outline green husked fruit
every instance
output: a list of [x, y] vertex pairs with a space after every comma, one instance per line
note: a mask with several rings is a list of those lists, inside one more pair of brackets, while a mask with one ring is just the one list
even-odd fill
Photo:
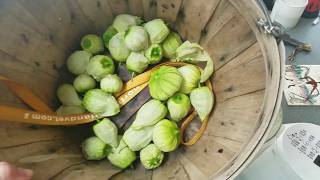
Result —
[[95, 80], [99, 81], [107, 75], [109, 74], [113, 74], [115, 70], [115, 66], [112, 59], [110, 57], [103, 55], [97, 55], [91, 58], [86, 70], [88, 74], [92, 76]]
[[153, 144], [150, 144], [144, 148], [140, 151], [140, 160], [143, 166], [147, 169], [152, 169], [156, 168], [160, 166], [164, 158], [164, 154], [157, 146]]
[[104, 91], [108, 93], [115, 93], [120, 92], [123, 86], [123, 83], [119, 76], [118, 76], [114, 74], [109, 74], [102, 79], [100, 83], [100, 88]]
[[115, 35], [117, 34], [117, 30], [112, 26], [109, 26], [104, 33], [102, 37], [103, 41], [105, 45], [105, 47], [107, 47], [108, 49], [110, 39]]
[[115, 17], [115, 18], [112, 25], [118, 32], [123, 32], [127, 30], [128, 30], [128, 28], [132, 26], [139, 25], [143, 22], [141, 18], [136, 16], [134, 16], [127, 14], [120, 14]]
[[99, 37], [99, 36], [92, 34], [87, 34], [89, 35], [85, 35], [81, 40], [81, 45], [82, 49], [86, 51], [91, 53], [92, 54], [97, 54], [103, 51], [104, 49], [104, 44], [102, 38]]
[[188, 94], [199, 85], [201, 73], [200, 71], [196, 66], [192, 65], [186, 65], [179, 68], [178, 69], [178, 70], [181, 74], [183, 78], [183, 81], [180, 90], [180, 92], [187, 94]]
[[135, 129], [131, 127], [124, 132], [123, 139], [124, 141], [132, 151], [138, 151], [147, 146], [152, 140], [152, 138], [154, 126], [149, 126], [139, 129]]
[[210, 113], [213, 107], [214, 103], [214, 96], [212, 90], [210, 90], [207, 86], [203, 86], [195, 89], [190, 93], [190, 100], [192, 105], [195, 109], [199, 116], [201, 121], [203, 121]]
[[107, 157], [111, 164], [118, 167], [122, 169], [124, 169], [131, 165], [136, 159], [136, 155], [134, 151], [131, 150], [125, 142], [121, 139], [121, 135], [119, 138], [119, 140], [120, 142], [117, 148], [113, 148], [113, 152], [112, 150]]
[[125, 62], [128, 57], [130, 53], [130, 51], [126, 46], [124, 40], [124, 38], [125, 32], [119, 32], [110, 39], [108, 47], [111, 55], [113, 58], [115, 60], [119, 62]]
[[176, 33], [174, 32], [170, 32], [170, 33], [167, 37], [163, 42], [162, 44], [163, 52], [163, 56], [167, 58], [171, 59], [176, 57], [176, 53], [175, 55], [176, 50], [182, 43], [180, 36]]
[[94, 136], [89, 138], [88, 138], [82, 142], [82, 150], [84, 157], [88, 160], [100, 160], [106, 157], [111, 149], [111, 147], [106, 144], [101, 140], [98, 138]]
[[153, 135], [153, 141], [154, 143], [161, 151], [165, 152], [169, 152], [173, 151], [179, 146], [180, 142], [180, 130], [175, 122], [165, 119], [159, 122], [154, 126]]
[[144, 55], [143, 53], [139, 52], [131, 52], [127, 59], [126, 64], [127, 69], [132, 72], [137, 73], [142, 73], [148, 66], [148, 60]]
[[149, 44], [149, 39], [148, 34], [144, 28], [140, 26], [131, 26], [125, 34], [124, 39], [125, 44], [128, 49], [132, 51], [139, 51], [148, 48]]
[[89, 61], [92, 55], [89, 52], [85, 51], [76, 51], [70, 55], [67, 60], [67, 67], [70, 73], [77, 75], [84, 73], [86, 70], [86, 68], [89, 63]]
[[152, 44], [145, 52], [144, 54], [147, 58], [149, 62], [149, 64], [155, 64], [160, 62], [162, 58], [162, 47], [158, 44]]
[[80, 114], [84, 113], [85, 111], [85, 109], [81, 106], [67, 106], [61, 105], [56, 111], [57, 115], [63, 116], [65, 115]]
[[68, 106], [79, 106], [83, 103], [82, 102], [74, 87], [72, 85], [68, 84], [63, 84], [59, 86], [57, 90], [57, 96], [59, 100], [63, 105]]
[[73, 84], [73, 85], [77, 92], [82, 93], [94, 88], [95, 88], [96, 84], [95, 80], [90, 76], [86, 74], [82, 74], [78, 76], [74, 79]]
[[88, 91], [87, 91], [83, 99], [83, 104], [86, 109], [90, 112], [93, 113], [98, 114], [104, 117], [112, 116], [118, 114], [120, 111], [120, 107], [117, 101], [111, 94], [107, 93], [100, 89], [92, 89]]
[[189, 98], [186, 94], [180, 93], [176, 93], [175, 95], [170, 98], [169, 99], [167, 102], [167, 106], [169, 111], [170, 119], [171, 119], [177, 122], [179, 121], [187, 115], [191, 107], [190, 99]]
[[176, 50], [176, 59], [179, 61], [191, 63], [207, 62], [205, 69], [201, 72], [200, 83], [202, 83], [209, 79], [212, 74], [213, 74], [214, 70], [214, 63], [212, 59], [208, 53], [198, 44], [196, 43], [192, 43], [188, 41], [186, 41], [182, 44]]
[[174, 67], [168, 66], [161, 66], [161, 67], [153, 72], [152, 73], [149, 82], [150, 93], [153, 98], [156, 99], [163, 101], [174, 95], [180, 88], [182, 83], [183, 78], [182, 77], [178, 70]]
[[155, 124], [166, 116], [167, 112], [167, 108], [161, 101], [153, 99], [143, 105], [139, 110], [136, 115], [136, 117], [133, 123], [132, 122], [131, 128], [138, 129], [140, 129], [144, 127], [151, 126]]
[[208, 53], [207, 52], [203, 53], [205, 54], [205, 57], [207, 57], [207, 63], [205, 69], [201, 72], [201, 76], [200, 81], [201, 83], [204, 82], [210, 78], [214, 71], [215, 65], [214, 67], [214, 63], [212, 59]]
[[116, 126], [110, 119], [106, 118], [105, 118], [93, 126], [93, 131], [95, 135], [105, 143], [113, 147], [114, 148], [118, 146], [118, 130]]
[[163, 20], [159, 19], [154, 19], [144, 24], [144, 27], [148, 33], [149, 34], [151, 43], [160, 43], [167, 37], [170, 32], [169, 28], [167, 26]]

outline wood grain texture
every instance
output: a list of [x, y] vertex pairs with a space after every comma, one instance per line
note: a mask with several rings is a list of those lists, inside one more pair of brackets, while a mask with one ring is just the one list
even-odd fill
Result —
[[202, 35], [200, 39], [200, 43], [203, 44], [207, 44], [216, 34], [224, 25], [228, 24], [231, 19], [239, 15], [238, 11], [227, 1], [223, 0], [218, 4], [215, 11], [212, 15], [212, 16], [207, 23], [203, 31]]
[[226, 101], [235, 97], [254, 92], [264, 90], [265, 88], [265, 78], [266, 74], [265, 69], [257, 67], [263, 67], [264, 65], [263, 59], [259, 45], [256, 43], [250, 47], [240, 54], [231, 60], [226, 64], [216, 71], [214, 80], [213, 82], [214, 86], [214, 90], [216, 97], [217, 103]]
[[[31, 168], [36, 172], [33, 179], [49, 179], [59, 175], [71, 166], [86, 162], [83, 158], [79, 144], [84, 138], [89, 136], [89, 133], [83, 133], [84, 127], [58, 128], [12, 123], [1, 123], [1, 135], [8, 137], [8, 140], [0, 142], [0, 158], [21, 167]], [[67, 174], [74, 174], [78, 171], [70, 172]], [[44, 172], [43, 167], [48, 167]], [[113, 168], [109, 168], [110, 171]]]
[[163, 19], [168, 23], [172, 24], [176, 21], [177, 17], [182, 1], [183, 0], [176, 0], [172, 1], [168, 0], [158, 0], [157, 7], [157, 17]]
[[143, 4], [142, 0], [128, 0], [128, 4], [130, 13], [131, 14], [141, 17], [143, 17], [144, 13]]
[[0, 91], [1, 93], [7, 95], [5, 96], [0, 96], [0, 101], [2, 106], [3, 105], [10, 106], [20, 108], [28, 108], [27, 105], [23, 104], [22, 101], [20, 101], [18, 97], [16, 97], [14, 93], [10, 91], [10, 89], [4, 85], [2, 84], [0, 84]]
[[208, 50], [215, 63], [215, 68], [218, 69], [225, 64], [229, 62], [232, 58], [236, 56], [241, 52], [256, 42], [256, 38], [251, 29], [248, 25], [244, 18], [240, 16], [233, 6], [229, 5], [225, 5], [226, 1], [223, 1], [218, 8], [206, 27], [207, 31], [206, 34], [208, 34], [201, 39], [201, 44], [204, 48]]
[[54, 176], [52, 179], [56, 180], [60, 180], [81, 179], [101, 179], [103, 176], [103, 179], [109, 179], [113, 176], [121, 171], [120, 169], [113, 166], [106, 160], [102, 160], [104, 161], [99, 161], [95, 162], [93, 161], [87, 162], [85, 161], [78, 163], [73, 164], [67, 167]]
[[143, 9], [144, 15], [145, 20], [151, 20], [156, 18], [157, 8], [158, 1], [154, 0], [142, 0], [143, 5]]
[[0, 149], [10, 149], [10, 147], [21, 147], [25, 145], [34, 143], [39, 142], [53, 141], [56, 139], [60, 139], [61, 140], [65, 134], [61, 130], [53, 128], [52, 128], [33, 125], [27, 124], [9, 123], [5, 123], [1, 122], [1, 128], [0, 126], [1, 132], [0, 131], [1, 137], [6, 137], [8, 138], [2, 140], [0, 145]]
[[[261, 91], [237, 97], [229, 101], [222, 103], [216, 105], [212, 119], [210, 119], [207, 129], [201, 139], [193, 146], [185, 148], [179, 152], [181, 152], [179, 160], [183, 160], [182, 164], [192, 178], [190, 179], [198, 179], [195, 177], [203, 177], [203, 179], [217, 172], [227, 164], [238, 154], [245, 144], [245, 143], [251, 135], [257, 123], [256, 120], [259, 115], [260, 105], [263, 100], [264, 91]], [[245, 105], [242, 104], [244, 99], [248, 100], [249, 104]], [[243, 114], [247, 114], [244, 118]]]
[[114, 15], [122, 14], [124, 13], [128, 13], [129, 7], [127, 1], [128, 0], [108, 0], [109, 4]]
[[[47, 27], [51, 30], [52, 34], [52, 40], [56, 37], [60, 40], [67, 46], [69, 51], [73, 51], [74, 49], [78, 49], [79, 45], [79, 38], [84, 35], [88, 33], [93, 33], [97, 31], [92, 24], [83, 13], [81, 9], [75, 0], [63, 1], [65, 0], [48, 0], [44, 1], [40, 0], [35, 0], [30, 3], [30, 0], [19, 0], [22, 6], [34, 16], [42, 25]], [[60, 28], [62, 27], [69, 27], [67, 28]]]
[[[263, 56], [264, 58], [266, 77], [266, 87], [264, 100], [262, 104], [262, 108], [259, 115], [259, 119], [256, 127], [256, 131], [251, 136], [239, 153], [232, 159], [231, 163], [227, 164], [218, 172], [210, 178], [221, 179], [225, 179], [226, 177], [235, 178], [249, 163], [262, 146], [264, 142], [268, 137], [269, 132], [270, 132], [278, 114], [281, 103], [282, 92], [281, 81], [281, 66], [280, 62], [285, 60], [279, 58], [279, 51], [275, 39], [271, 36], [265, 35], [257, 25], [256, 23], [257, 17], [261, 17], [265, 18], [262, 12], [258, 7], [255, 1], [251, 0], [250, 2], [246, 1], [239, 0], [239, 1], [230, 0], [229, 2], [239, 11], [246, 21], [254, 34], [255, 35]], [[260, 133], [263, 131], [265, 133]]]
[[0, 30], [0, 40], [7, 43], [0, 43], [0, 49], [3, 53], [14, 57], [25, 63], [42, 70], [53, 76], [58, 77], [58, 73], [52, 66], [61, 66], [64, 62], [66, 56], [60, 52], [63, 50], [54, 45], [47, 39], [44, 38], [36, 32], [31, 29], [23, 24], [17, 21], [12, 15], [0, 16], [0, 24], [2, 28]]
[[[37, 126], [25, 124], [1, 122], [0, 129], [0, 159], [35, 171], [35, 179], [98, 179], [102, 178], [121, 179], [205, 179], [211, 178], [222, 179], [229, 178], [238, 172], [257, 151], [255, 148], [261, 146], [269, 128], [271, 119], [275, 116], [279, 102], [278, 97], [273, 97], [281, 92], [279, 87], [280, 75], [278, 68], [279, 62], [277, 46], [273, 38], [262, 35], [255, 23], [257, 17], [261, 15], [254, 1], [234, 0], [216, 0], [212, 1], [204, 0], [195, 1], [189, 0], [92, 0], [2, 0], [0, 5], [0, 73], [29, 87], [52, 107], [56, 106], [55, 91], [57, 84], [70, 80], [65, 68], [65, 60], [71, 52], [79, 48], [79, 41], [82, 36], [89, 33], [102, 33], [115, 16], [122, 13], [130, 13], [141, 16], [147, 20], [159, 17], [164, 19], [186, 39], [200, 43], [212, 56], [216, 66], [216, 74], [212, 79], [216, 100], [215, 111], [211, 114], [208, 126], [202, 138], [194, 146], [188, 147], [181, 146], [177, 151], [168, 153], [161, 167], [152, 171], [145, 170], [137, 159], [133, 166], [123, 172], [106, 161], [89, 162], [82, 158], [80, 144], [83, 139], [92, 135], [91, 128], [92, 124], [74, 127], [57, 127]], [[0, 85], [1, 96], [0, 103], [12, 106], [28, 108], [5, 87]], [[186, 136], [191, 136], [201, 125], [197, 118], [188, 129]], [[135, 118], [130, 111], [130, 121]], [[128, 127], [129, 122], [123, 126]], [[139, 103], [133, 102], [133, 106]]]
[[98, 34], [102, 34], [112, 22], [113, 20], [113, 15], [111, 11], [111, 9], [108, 3], [108, 1], [104, 0], [78, 0], [78, 2], [83, 12], [93, 24], [94, 24]]
[[181, 6], [178, 19], [177, 22], [177, 29], [179, 32], [183, 39], [187, 39], [194, 42], [198, 42], [201, 36], [202, 31], [213, 13], [214, 13], [215, 9], [219, 3], [221, 1], [219, 0], [199, 0], [195, 1], [191, 0], [184, 0]]
[[67, 48], [65, 44], [63, 43], [62, 39], [58, 39], [58, 37], [54, 37], [53, 34], [48, 27], [45, 26], [22, 5], [19, 1], [15, 0], [10, 0], [12, 1], [2, 1], [1, 7], [1, 11], [3, 15], [8, 14], [13, 15], [16, 20], [17, 21], [21, 23], [42, 35], [44, 38], [49, 40], [54, 44], [62, 48]]
[[151, 180], [153, 175], [153, 171], [151, 170], [146, 170], [142, 165], [139, 160], [136, 160], [134, 163], [133, 167], [131, 167], [128, 169], [118, 173], [111, 177], [110, 180]]
[[176, 152], [172, 152], [168, 154], [165, 155], [167, 156], [166, 158], [162, 165], [163, 165], [163, 168], [153, 170], [152, 180], [153, 179], [157, 180], [168, 179], [177, 179], [179, 180], [190, 179], [189, 174], [187, 171], [178, 159], [179, 152], [177, 150]]
[[[42, 69], [32, 63], [28, 63], [15, 58], [1, 51], [0, 50], [1, 63], [0, 74], [27, 86], [31, 88], [35, 94], [39, 96], [45, 102], [52, 107], [54, 106], [53, 97], [55, 93], [57, 78], [47, 73]], [[7, 102], [17, 102], [22, 103], [13, 95], [8, 94], [8, 96], [2, 96], [2, 98], [7, 100]], [[1, 101], [1, 103], [5, 101]], [[52, 69], [53, 67], [49, 68]], [[7, 91], [9, 90], [4, 90]]]

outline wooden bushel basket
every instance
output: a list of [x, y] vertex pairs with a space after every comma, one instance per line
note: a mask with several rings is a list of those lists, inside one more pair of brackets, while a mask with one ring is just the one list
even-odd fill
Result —
[[[69, 54], [73, 51], [79, 49], [79, 41], [82, 36], [89, 33], [102, 33], [117, 14], [126, 13], [137, 15], [149, 20], [155, 18], [161, 18], [169, 22], [170, 27], [178, 31], [182, 38], [197, 42], [207, 50], [214, 60], [216, 71], [212, 81], [216, 99], [216, 106], [211, 116], [205, 133], [195, 145], [188, 147], [181, 146], [177, 151], [167, 154], [165, 161], [160, 167], [152, 171], [146, 170], [137, 162], [133, 168], [123, 171], [113, 166], [108, 161], [91, 162], [84, 159], [81, 154], [80, 143], [88, 134], [88, 126], [62, 127], [43, 126], [0, 121], [0, 161], [7, 161], [19, 167], [34, 169], [34, 179], [162, 179], [232, 179], [245, 167], [258, 151], [266, 139], [278, 112], [281, 98], [281, 67], [279, 51], [275, 39], [271, 36], [264, 33], [256, 24], [258, 18], [264, 16], [255, 1], [251, 0], [131, 0], [0, 0], [0, 74], [19, 82], [29, 87], [52, 107], [56, 106], [55, 90], [58, 84], [69, 79], [63, 79], [67, 73], [64, 65]], [[24, 104], [4, 86], [0, 83], [0, 104], [24, 108], [29, 108]]]

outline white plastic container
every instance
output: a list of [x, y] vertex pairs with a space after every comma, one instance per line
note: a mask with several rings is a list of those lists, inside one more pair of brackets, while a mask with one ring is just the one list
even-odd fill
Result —
[[237, 178], [237, 180], [308, 180], [316, 180], [320, 179], [320, 126], [306, 123], [295, 123], [291, 124], [287, 124], [282, 126], [275, 141], [258, 156]]
[[276, 0], [276, 1], [272, 10], [271, 15], [271, 20], [274, 21], [275, 21], [281, 24], [287, 29], [289, 29], [295, 27], [299, 20], [304, 10], [308, 3], [308, 0]]

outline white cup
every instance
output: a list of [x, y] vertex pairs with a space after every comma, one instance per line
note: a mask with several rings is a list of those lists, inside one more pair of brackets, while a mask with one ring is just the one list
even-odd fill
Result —
[[308, 0], [276, 0], [276, 1], [272, 10], [271, 15], [271, 20], [279, 23], [285, 27], [286, 29], [290, 29], [296, 26], [304, 10], [308, 3]]

